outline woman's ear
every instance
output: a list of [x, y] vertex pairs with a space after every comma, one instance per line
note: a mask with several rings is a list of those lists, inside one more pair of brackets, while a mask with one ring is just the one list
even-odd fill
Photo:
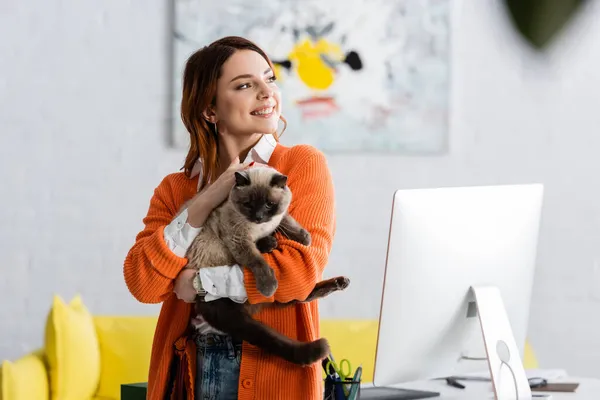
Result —
[[215, 124], [217, 121], [216, 114], [212, 106], [210, 106], [205, 109], [202, 114], [206, 121], [211, 122], [209, 123]]

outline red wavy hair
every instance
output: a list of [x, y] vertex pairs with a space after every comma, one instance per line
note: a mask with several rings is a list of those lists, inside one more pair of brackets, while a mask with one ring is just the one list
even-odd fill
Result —
[[[217, 82], [222, 72], [222, 65], [238, 50], [251, 50], [260, 54], [274, 71], [273, 64], [267, 55], [259, 46], [247, 39], [235, 36], [229, 36], [220, 39], [197, 51], [190, 56], [186, 63], [183, 75], [183, 87], [181, 105], [181, 118], [190, 136], [190, 147], [183, 168], [187, 177], [191, 177], [192, 168], [199, 158], [203, 165], [201, 180], [205, 183], [215, 179], [219, 170], [218, 147], [218, 137], [214, 127], [203, 116], [203, 111], [216, 104], [217, 88]], [[280, 119], [284, 122], [285, 131], [286, 120], [281, 115]], [[274, 138], [279, 139], [276, 132]]]

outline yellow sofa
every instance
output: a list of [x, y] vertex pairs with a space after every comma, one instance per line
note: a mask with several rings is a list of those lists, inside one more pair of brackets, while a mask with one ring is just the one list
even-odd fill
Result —
[[[321, 336], [327, 338], [330, 343], [332, 356], [337, 359], [345, 358], [349, 360], [354, 370], [361, 364], [363, 369], [362, 378], [362, 382], [372, 382], [373, 377], [378, 328], [378, 320], [369, 319], [357, 320], [332, 319], [332, 320], [321, 320]], [[526, 341], [524, 351], [523, 364], [526, 369], [536, 369], [539, 365], [533, 350], [529, 343]]]
[[[26, 355], [15, 361], [3, 361], [0, 371], [0, 400], [120, 400], [120, 384], [146, 382], [151, 347], [157, 316], [91, 316], [78, 295], [67, 305], [60, 297], [55, 296], [46, 324], [44, 348]], [[326, 319], [321, 321], [321, 334], [329, 340], [334, 357], [338, 359], [345, 358], [350, 360], [353, 368], [363, 365], [363, 382], [372, 382], [378, 321], [371, 319], [364, 320]], [[537, 368], [537, 362], [531, 348], [527, 343], [525, 350], [524, 364], [526, 368]]]
[[151, 345], [157, 320], [157, 316], [92, 316], [78, 295], [68, 304], [56, 295], [47, 318], [43, 349], [37, 350], [14, 361], [3, 361], [0, 371], [0, 400], [120, 400], [120, 384], [125, 383], [145, 382], [147, 379]]

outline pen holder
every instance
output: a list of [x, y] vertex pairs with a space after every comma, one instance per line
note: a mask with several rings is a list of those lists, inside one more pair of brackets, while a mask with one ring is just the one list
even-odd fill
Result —
[[360, 398], [360, 388], [361, 380], [349, 380], [344, 381], [331, 379], [332, 378], [328, 377], [324, 380], [325, 384], [324, 395], [324, 400], [355, 400]]

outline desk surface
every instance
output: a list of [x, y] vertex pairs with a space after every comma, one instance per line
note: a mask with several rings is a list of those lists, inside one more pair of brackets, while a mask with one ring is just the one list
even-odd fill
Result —
[[[444, 380], [433, 380], [431, 381], [422, 381], [409, 383], [397, 386], [402, 388], [409, 389], [440, 392], [440, 396], [430, 400], [480, 400], [493, 399], [493, 393], [490, 381], [460, 381], [466, 386], [465, 390], [452, 387], [446, 384]], [[551, 392], [552, 396], [551, 400], [596, 400], [600, 399], [600, 379], [591, 378], [573, 377], [568, 376], [555, 380], [551, 382], [568, 382], [579, 383], [579, 386], [575, 392], [567, 393]], [[544, 392], [534, 392], [538, 394]]]

